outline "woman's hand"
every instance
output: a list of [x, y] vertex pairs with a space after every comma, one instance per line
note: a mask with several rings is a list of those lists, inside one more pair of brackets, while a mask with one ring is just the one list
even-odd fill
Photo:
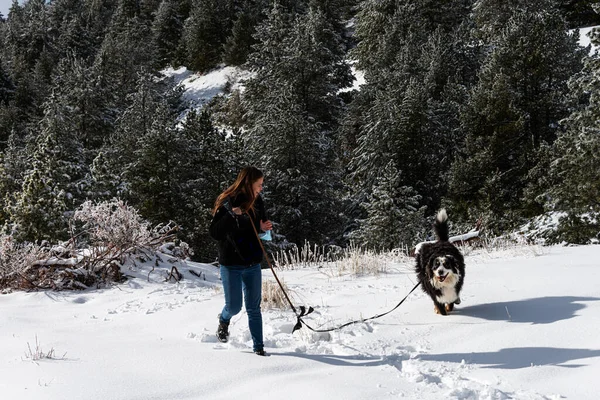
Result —
[[260, 227], [262, 231], [266, 231], [271, 230], [273, 226], [271, 221], [267, 220], [268, 221], [260, 221]]
[[237, 215], [242, 215], [242, 211], [240, 207], [236, 207], [231, 210]]

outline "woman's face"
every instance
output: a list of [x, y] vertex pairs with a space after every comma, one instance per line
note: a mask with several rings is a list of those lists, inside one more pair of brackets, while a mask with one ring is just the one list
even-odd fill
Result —
[[255, 197], [257, 197], [259, 195], [263, 188], [263, 184], [264, 178], [260, 178], [252, 184], [252, 189]]

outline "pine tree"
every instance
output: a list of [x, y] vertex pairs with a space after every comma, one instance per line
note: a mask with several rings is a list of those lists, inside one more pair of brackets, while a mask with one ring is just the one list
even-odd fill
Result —
[[0, 105], [8, 105], [14, 92], [14, 86], [9, 76], [4, 67], [1, 58], [0, 60]]
[[581, 54], [578, 50], [577, 38], [567, 32], [563, 19], [550, 8], [543, 12], [533, 14], [517, 11], [511, 16], [502, 32], [494, 38], [488, 54], [479, 74], [479, 81], [463, 114], [463, 128], [467, 134], [464, 152], [453, 166], [451, 176], [451, 199], [456, 209], [454, 215], [465, 218], [483, 215], [488, 219], [490, 226], [502, 230], [521, 217], [539, 212], [539, 205], [522, 202], [529, 172], [538, 162], [537, 151], [545, 143], [554, 143], [560, 121], [568, 113], [567, 91], [567, 80], [579, 70]]
[[13, 115], [16, 111], [11, 107], [11, 103], [14, 97], [15, 92], [15, 88], [13, 83], [7, 72], [4, 69], [2, 61], [0, 57], [0, 150], [3, 150], [12, 129], [13, 121]]
[[186, 20], [184, 28], [183, 37], [187, 51], [187, 68], [197, 71], [205, 72], [216, 66], [222, 60], [223, 52], [223, 47], [231, 31], [234, 15], [234, 9], [232, 0], [199, 0], [192, 3], [192, 7], [190, 13], [190, 17]]
[[[420, 196], [421, 205], [426, 205], [429, 212], [434, 212], [440, 205], [447, 188], [445, 175], [462, 141], [462, 135], [459, 128], [459, 115], [461, 104], [468, 96], [469, 81], [463, 81], [462, 76], [469, 74], [470, 55], [463, 55], [462, 51], [464, 39], [444, 33], [439, 28], [423, 43], [419, 35], [409, 35], [405, 40], [402, 50], [397, 53], [395, 63], [387, 69], [377, 71], [380, 80], [363, 86], [358, 97], [359, 102], [349, 117], [356, 121], [351, 129], [345, 132], [353, 136], [346, 141], [352, 146], [349, 163], [351, 184], [357, 197], [355, 201], [363, 201], [370, 193], [372, 184], [390, 161], [400, 171], [403, 185], [412, 187]], [[461, 55], [466, 61], [460, 60]]]
[[209, 111], [204, 110], [199, 113], [193, 111], [188, 114], [178, 135], [179, 144], [177, 157], [178, 161], [173, 178], [175, 182], [178, 195], [173, 206], [177, 212], [176, 221], [181, 227], [181, 236], [193, 249], [197, 259], [205, 261], [213, 261], [216, 254], [216, 243], [208, 234], [208, 229], [212, 216], [212, 209], [216, 198], [231, 181], [234, 172], [240, 169], [233, 165], [234, 159], [239, 157], [232, 138], [226, 138], [225, 134], [214, 127]]
[[48, 12], [44, 0], [29, 0], [23, 5], [24, 24], [22, 32], [22, 37], [18, 38], [19, 50], [24, 56], [26, 64], [30, 67], [33, 67], [40, 56], [44, 51], [48, 51], [50, 39], [49, 34], [49, 27]]
[[51, 35], [51, 39], [56, 50], [58, 60], [69, 56], [73, 56], [83, 59], [90, 59], [94, 57], [100, 45], [97, 38], [93, 34], [86, 3], [80, 0], [54, 0], [49, 10], [49, 23]]
[[37, 146], [33, 154], [30, 168], [24, 178], [21, 191], [15, 195], [15, 203], [9, 206], [10, 221], [20, 239], [30, 241], [67, 239], [68, 217], [82, 199], [86, 184], [87, 167], [84, 161], [83, 147], [75, 131], [67, 109], [52, 96], [45, 105], [45, 115], [41, 125], [42, 129], [37, 141]]
[[132, 155], [136, 161], [126, 166], [126, 176], [128, 184], [127, 197], [143, 216], [156, 223], [176, 220], [175, 209], [175, 198], [180, 194], [174, 184], [177, 178], [175, 172], [178, 154], [178, 133], [175, 129], [173, 116], [165, 102], [159, 102], [152, 115], [146, 134], [138, 139]]
[[273, 219], [281, 224], [280, 230], [291, 241], [298, 243], [307, 240], [322, 242], [334, 239], [340, 228], [339, 210], [340, 196], [332, 182], [340, 182], [340, 170], [334, 159], [333, 136], [338, 124], [339, 106], [338, 90], [349, 84], [349, 68], [345, 62], [342, 41], [319, 10], [310, 9], [306, 15], [298, 16], [286, 12], [276, 5], [270, 12], [266, 21], [257, 28], [257, 44], [247, 63], [257, 76], [248, 82], [243, 101], [247, 110], [249, 126], [244, 136], [252, 161], [266, 171], [266, 194]]
[[[353, 193], [352, 202], [358, 204], [368, 201], [382, 172], [390, 163], [398, 169], [402, 185], [413, 189], [418, 196], [421, 206], [426, 204], [428, 213], [433, 213], [440, 205], [447, 190], [446, 174], [463, 139], [459, 123], [460, 111], [476, 78], [479, 50], [470, 37], [468, 16], [470, 10], [468, 1], [449, 1], [437, 2], [422, 0], [417, 2], [401, 1], [366, 1], [361, 3], [356, 19], [356, 35], [359, 42], [353, 54], [358, 60], [357, 68], [364, 70], [366, 81], [354, 98], [344, 122], [343, 139], [350, 173], [347, 180]], [[359, 209], [353, 205], [353, 218], [365, 218], [355, 214]]]
[[385, 73], [394, 69], [397, 56], [406, 50], [407, 42], [414, 42], [425, 43], [431, 34], [437, 30], [445, 34], [450, 34], [466, 20], [471, 10], [469, 0], [367, 0], [360, 3], [358, 12], [356, 16], [356, 35], [358, 42], [357, 47], [353, 51], [353, 55], [358, 61], [358, 69], [364, 71], [367, 80], [375, 83], [385, 82]]
[[119, 0], [105, 0], [101, 1], [93, 0], [84, 0], [85, 6], [85, 12], [83, 16], [86, 25], [87, 37], [92, 41], [95, 55], [99, 52], [106, 35], [111, 27], [111, 22], [116, 11], [119, 5]]
[[130, 186], [131, 166], [137, 162], [135, 153], [143, 141], [149, 135], [154, 120], [154, 116], [157, 111], [162, 100], [162, 94], [168, 90], [162, 84], [154, 82], [152, 75], [147, 73], [141, 73], [138, 78], [135, 92], [128, 95], [126, 100], [128, 105], [116, 122], [114, 130], [94, 161], [94, 186], [96, 191], [109, 198], [116, 196], [123, 196], [127, 198], [127, 191]]
[[54, 63], [49, 44], [50, 40], [48, 18], [47, 11], [43, 0], [36, 0], [25, 3], [22, 7], [17, 0], [13, 2], [9, 12], [9, 17], [3, 30], [6, 36], [4, 40], [6, 44], [0, 51], [15, 88], [9, 115], [10, 121], [3, 121], [7, 127], [3, 134], [6, 138], [13, 129], [23, 135], [29, 124], [35, 125], [43, 116], [43, 104], [46, 99], [50, 77]]
[[247, 61], [248, 56], [252, 50], [252, 47], [256, 42], [253, 36], [255, 32], [255, 28], [258, 22], [258, 17], [254, 15], [253, 16], [249, 10], [241, 10], [238, 14], [233, 24], [231, 35], [227, 39], [225, 45], [225, 51], [223, 57], [224, 62], [229, 65], [239, 66], [243, 64]]
[[[597, 52], [586, 57], [583, 71], [571, 79], [570, 85], [574, 97], [581, 100], [581, 104], [562, 122], [565, 127], [548, 151], [547, 163], [542, 166], [535, 177], [541, 179], [541, 183], [537, 188], [537, 200], [543, 203], [547, 210], [568, 212], [568, 216], [561, 221], [556, 241], [567, 241], [571, 243], [587, 243], [590, 238], [598, 234], [600, 227], [597, 221], [600, 214], [600, 179], [597, 173], [600, 169], [600, 99], [598, 95], [598, 87], [600, 87], [600, 59]], [[594, 30], [591, 41], [596, 45], [600, 44], [600, 32]]]
[[31, 160], [28, 155], [32, 153], [26, 147], [25, 141], [16, 134], [12, 133], [7, 140], [6, 148], [0, 154], [0, 226], [6, 227], [10, 221], [10, 206], [15, 203], [16, 196], [21, 190], [24, 178], [31, 165]]
[[410, 247], [417, 243], [423, 236], [423, 218], [426, 207], [419, 207], [420, 197], [411, 187], [403, 186], [399, 171], [390, 162], [381, 172], [374, 185], [373, 190], [364, 206], [367, 214], [367, 218], [359, 222], [359, 229], [351, 233], [351, 238], [355, 240], [361, 245], [371, 249], [388, 250], [405, 246]]
[[185, 15], [183, 15], [181, 10], [180, 1], [174, 0], [163, 0], [160, 4], [152, 26], [152, 39], [157, 52], [158, 62], [158, 67], [163, 67], [174, 63], [178, 58], [179, 48], [179, 44], [182, 38]]
[[94, 67], [98, 76], [99, 87], [112, 97], [107, 102], [112, 109], [121, 112], [127, 107], [126, 99], [129, 94], [134, 92], [137, 84], [138, 74], [144, 71], [155, 71], [156, 52], [152, 40], [148, 40], [151, 36], [150, 22], [143, 19], [140, 15], [140, 7], [137, 0], [120, 0], [118, 7], [112, 17], [109, 29], [105, 36], [100, 50], [94, 61]]

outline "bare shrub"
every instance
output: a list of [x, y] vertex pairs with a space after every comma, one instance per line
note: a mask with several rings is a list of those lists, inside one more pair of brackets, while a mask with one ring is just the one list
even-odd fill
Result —
[[162, 236], [165, 226], [160, 226], [153, 229], [148, 222], [143, 220], [136, 209], [128, 205], [124, 201], [117, 199], [98, 203], [87, 201], [80, 206], [74, 213], [73, 220], [82, 224], [79, 235], [85, 235], [92, 247], [111, 247], [117, 249], [157, 248], [164, 243]]
[[73, 216], [73, 223], [80, 225], [77, 239], [87, 241], [88, 248], [81, 252], [80, 266], [98, 275], [102, 281], [117, 281], [121, 279], [120, 268], [128, 258], [141, 253], [148, 255], [155, 253], [160, 246], [174, 238], [177, 228], [174, 224], [159, 225], [152, 228], [148, 222], [143, 220], [136, 209], [128, 205], [124, 201], [117, 199], [98, 203], [87, 201], [80, 206]]
[[139, 257], [152, 259], [161, 245], [174, 239], [177, 227], [172, 224], [161, 225], [154, 227], [142, 219], [136, 209], [117, 199], [98, 203], [87, 201], [76, 210], [70, 222], [72, 237], [68, 242], [53, 247], [48, 244], [40, 245], [29, 243], [16, 243], [10, 235], [0, 235], [0, 289], [4, 291], [15, 289], [23, 290], [40, 289], [83, 289], [95, 285], [123, 280], [121, 268], [127, 261]]
[[47, 258], [49, 254], [48, 249], [40, 245], [32, 243], [17, 243], [11, 235], [4, 234], [0, 234], [0, 289], [7, 292], [11, 289], [31, 289], [36, 287], [35, 282], [30, 280], [27, 275], [27, 271], [34, 265], [37, 260]]

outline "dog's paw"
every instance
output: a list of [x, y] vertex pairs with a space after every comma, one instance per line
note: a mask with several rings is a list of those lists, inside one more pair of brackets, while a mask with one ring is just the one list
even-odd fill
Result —
[[436, 314], [443, 315], [447, 315], [446, 310], [443, 308], [439, 308], [436, 306], [434, 306], [434, 311]]
[[454, 301], [454, 304], [459, 305], [461, 304], [461, 299], [459, 298], [461, 297], [457, 298], [458, 299]]
[[449, 303], [451, 304], [446, 304], [445, 307], [446, 312], [448, 312], [448, 313], [452, 311], [453, 311], [454, 305], [453, 303]]

